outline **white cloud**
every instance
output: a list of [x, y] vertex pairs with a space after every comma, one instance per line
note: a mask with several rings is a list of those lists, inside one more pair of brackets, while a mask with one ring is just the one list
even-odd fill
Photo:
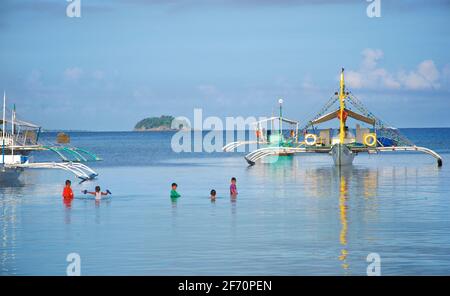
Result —
[[433, 61], [431, 60], [425, 60], [417, 66], [417, 70], [406, 72], [400, 72], [398, 76], [400, 81], [402, 82], [406, 89], [416, 90], [429, 89], [436, 89], [440, 88], [439, 77], [440, 79], [440, 74]]
[[64, 72], [64, 78], [69, 81], [78, 81], [82, 75], [83, 74], [83, 70], [81, 68], [77, 67], [73, 67], [71, 68], [67, 68]]
[[352, 88], [363, 88], [372, 89], [376, 88], [387, 89], [424, 90], [431, 89], [439, 89], [441, 86], [440, 79], [442, 75], [432, 60], [426, 60], [420, 63], [414, 70], [406, 71], [398, 71], [393, 73], [379, 66], [379, 62], [384, 56], [383, 50], [375, 49], [371, 49], [369, 48], [362, 51], [363, 58], [359, 70], [351, 70], [346, 73], [346, 78], [348, 86]]
[[196, 89], [200, 92], [201, 96], [208, 100], [213, 100], [217, 103], [222, 105], [226, 105], [227, 101], [224, 93], [214, 85], [208, 84], [204, 84], [202, 85], [198, 85]]
[[450, 89], [450, 64], [446, 64], [442, 72], [442, 76], [441, 81], [442, 79], [442, 84], [448, 89]]
[[38, 70], [33, 70], [30, 74], [27, 79], [27, 86], [30, 88], [35, 89], [40, 88], [43, 86], [41, 78], [42, 78], [42, 75], [40, 71]]
[[301, 86], [302, 90], [307, 91], [316, 91], [320, 89], [319, 86], [317, 86], [309, 75], [307, 75], [303, 80], [303, 81], [301, 84]]
[[364, 58], [362, 63], [362, 67], [365, 69], [372, 69], [376, 67], [379, 60], [383, 58], [384, 54], [382, 50], [378, 49], [373, 49], [367, 48], [363, 50], [362, 54]]
[[96, 70], [92, 72], [92, 77], [97, 80], [103, 80], [105, 77], [105, 73], [103, 71], [99, 70]]

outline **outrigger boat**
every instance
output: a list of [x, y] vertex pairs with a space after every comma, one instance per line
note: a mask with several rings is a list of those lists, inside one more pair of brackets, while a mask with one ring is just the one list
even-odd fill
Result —
[[[83, 163], [84, 162], [101, 160], [98, 156], [86, 150], [70, 146], [56, 145], [44, 145], [39, 142], [39, 138], [41, 131], [41, 127], [18, 119], [17, 120], [15, 106], [11, 112], [11, 116], [7, 116], [6, 101], [6, 94], [4, 94], [3, 101], [3, 115], [0, 124], [0, 147], [1, 151], [0, 158], [0, 181], [7, 181], [17, 179], [22, 171], [26, 169], [58, 169], [67, 171], [72, 173], [82, 181], [90, 180], [95, 178], [99, 175], [95, 171]], [[62, 160], [57, 162], [32, 162], [30, 158], [30, 153], [41, 151], [52, 151]]]
[[[342, 69], [340, 77], [340, 84], [339, 91], [335, 93], [316, 116], [303, 127], [304, 135], [304, 141], [299, 142], [295, 145], [289, 147], [283, 146], [265, 147], [259, 148], [246, 155], [245, 158], [249, 165], [253, 165], [259, 160], [267, 156], [274, 155], [305, 153], [327, 153], [331, 155], [336, 166], [344, 166], [352, 164], [355, 156], [363, 152], [371, 154], [376, 154], [380, 152], [388, 152], [411, 151], [427, 153], [435, 158], [439, 167], [442, 166], [443, 161], [441, 156], [431, 149], [417, 146], [404, 136], [396, 129], [388, 126], [367, 109], [352, 93], [346, 90], [344, 79], [344, 69]], [[337, 135], [333, 136], [333, 131], [329, 129], [316, 130], [316, 125], [336, 119], [340, 120], [339, 131]], [[354, 135], [346, 124], [349, 117], [358, 122], [355, 129], [356, 133]], [[247, 144], [244, 142], [236, 142], [228, 144], [224, 148], [225, 151], [230, 151], [240, 145]], [[361, 128], [360, 123], [369, 125], [369, 127]], [[338, 108], [335, 107], [336, 103], [339, 104]], [[308, 132], [311, 128], [313, 132]]]
[[[256, 141], [240, 141], [232, 142], [224, 146], [222, 150], [226, 152], [231, 152], [240, 146], [249, 145], [257, 145], [258, 149], [259, 150], [267, 148], [274, 148], [272, 155], [283, 156], [291, 156], [296, 153], [284, 148], [293, 148], [299, 145], [298, 139], [299, 121], [288, 119], [283, 116], [282, 110], [283, 100], [281, 99], [278, 101], [279, 105], [279, 116], [272, 116], [268, 118], [265, 118], [253, 123], [255, 129]], [[289, 126], [289, 134], [286, 134], [286, 129], [284, 128], [284, 124]]]

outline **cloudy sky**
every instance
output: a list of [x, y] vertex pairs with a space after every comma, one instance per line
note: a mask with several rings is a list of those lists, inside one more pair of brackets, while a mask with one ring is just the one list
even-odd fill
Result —
[[204, 116], [255, 116], [270, 115], [279, 97], [285, 99], [286, 116], [303, 121], [308, 120], [337, 89], [340, 67], [346, 68], [348, 88], [376, 114], [390, 124], [399, 127], [450, 127], [450, 0], [381, 0], [381, 18], [368, 18], [366, 0], [150, 0], [81, 0], [81, 18], [66, 17], [67, 0], [5, 0], [0, 5], [0, 90], [6, 90], [9, 104], [16, 103], [20, 117], [52, 129], [115, 130], [131, 130], [137, 121], [148, 116], [171, 115], [192, 117], [194, 108], [203, 108]]

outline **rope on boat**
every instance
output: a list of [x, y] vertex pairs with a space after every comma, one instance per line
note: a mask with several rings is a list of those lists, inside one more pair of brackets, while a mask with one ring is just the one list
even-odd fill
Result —
[[334, 95], [328, 100], [322, 108], [312, 119], [308, 121], [306, 125], [299, 130], [303, 130], [301, 131], [308, 129], [311, 125], [312, 122], [319, 118], [323, 115], [333, 106], [335, 102], [339, 99], [338, 96]]
[[347, 97], [350, 103], [360, 112], [367, 117], [371, 118], [375, 120], [375, 128], [377, 131], [378, 136], [385, 137], [395, 141], [397, 145], [402, 146], [414, 146], [414, 144], [405, 136], [398, 131], [391, 128], [384, 122], [367, 109], [363, 103], [355, 96], [350, 92]]

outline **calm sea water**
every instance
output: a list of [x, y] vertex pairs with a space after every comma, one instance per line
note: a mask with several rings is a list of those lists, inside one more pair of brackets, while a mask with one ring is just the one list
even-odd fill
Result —
[[[174, 153], [170, 148], [171, 133], [134, 133], [130, 132], [98, 133], [71, 133], [72, 144], [97, 152], [104, 160], [91, 166], [101, 174], [97, 180], [80, 184], [66, 172], [49, 170], [31, 170], [24, 172], [17, 183], [0, 185], [0, 275], [66, 275], [66, 256], [73, 251], [81, 256], [81, 271], [83, 275], [218, 275], [226, 274], [287, 275], [315, 274], [320, 275], [366, 275], [366, 256], [374, 251], [381, 256], [381, 272], [385, 275], [407, 275], [450, 274], [450, 129], [405, 129], [404, 133], [417, 144], [434, 149], [444, 157], [444, 167], [438, 168], [434, 159], [424, 154], [408, 154], [358, 155], [352, 167], [337, 169], [328, 155], [303, 155], [283, 159], [273, 164], [260, 164], [248, 168], [242, 153]], [[97, 204], [92, 200], [82, 200], [80, 190], [91, 189], [96, 185], [112, 191], [113, 197]], [[63, 182], [71, 177], [76, 198], [69, 207], [61, 201]], [[175, 204], [168, 198], [171, 182], [177, 182], [182, 196]], [[229, 179], [235, 176], [240, 195], [233, 201], [228, 194]], [[214, 204], [209, 201], [209, 190], [217, 189], [218, 199]], [[55, 134], [49, 133], [42, 136], [45, 141], [54, 141]], [[47, 159], [50, 155], [44, 154], [34, 160]]]

